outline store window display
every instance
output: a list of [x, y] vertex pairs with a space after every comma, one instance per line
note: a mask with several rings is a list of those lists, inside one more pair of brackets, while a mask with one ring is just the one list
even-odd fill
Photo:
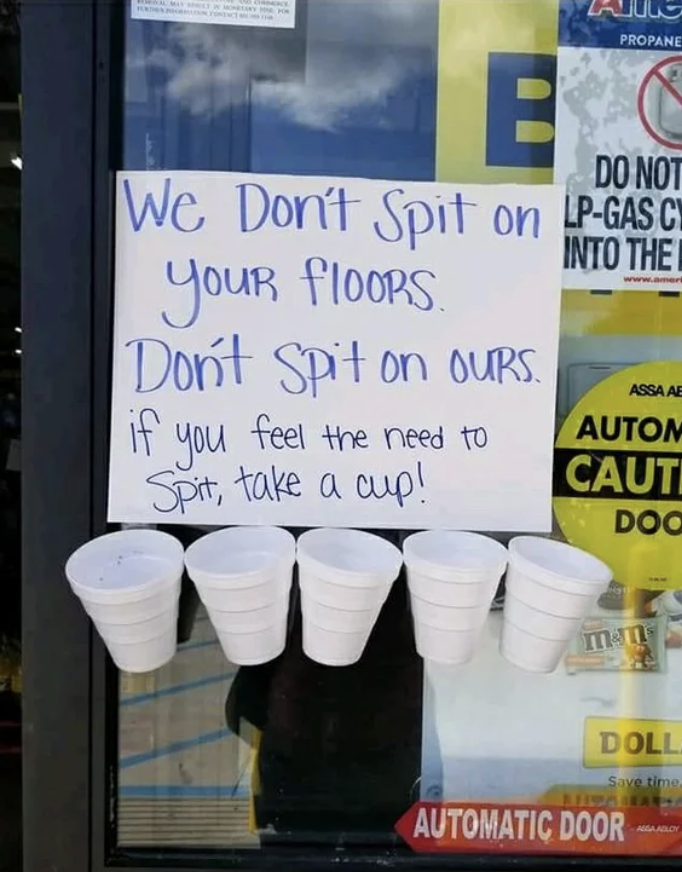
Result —
[[[496, 588], [475, 659], [463, 669], [426, 662], [416, 653], [405, 569], [401, 570], [360, 661], [340, 670], [314, 663], [303, 651], [301, 619], [294, 593], [285, 651], [269, 664], [236, 667], [226, 661], [208, 615], [187, 574], [182, 581], [179, 651], [169, 664], [150, 676], [120, 675], [117, 840], [120, 849], [212, 848], [249, 851], [284, 844], [357, 844], [398, 851], [439, 849], [537, 853], [566, 850], [655, 856], [676, 849], [672, 830], [649, 840], [633, 835], [637, 826], [659, 826], [644, 811], [677, 805], [676, 755], [680, 720], [676, 714], [678, 637], [676, 497], [668, 493], [680, 455], [674, 403], [680, 355], [680, 279], [671, 204], [670, 267], [657, 255], [619, 284], [604, 278], [622, 267], [604, 262], [576, 280], [569, 244], [561, 314], [556, 403], [553, 539], [568, 541], [610, 567], [608, 578], [591, 563], [582, 581], [603, 584], [589, 614], [553, 612], [557, 598], [547, 594], [547, 615], [582, 622], [568, 637], [538, 638], [563, 645], [557, 669], [524, 671], [500, 659], [497, 642], [510, 608], [506, 579]], [[582, 3], [433, 0], [307, 0], [296, 5], [294, 26], [275, 28], [146, 18], [134, 5], [125, 18], [126, 65], [122, 169], [128, 171], [187, 170], [428, 182], [548, 185], [555, 177], [597, 212], [590, 173], [600, 154], [620, 155], [616, 122], [589, 104], [602, 98], [591, 78], [577, 85], [561, 51], [599, 49], [604, 38], [615, 52], [637, 47], [660, 27], [664, 53], [674, 48], [674, 4]], [[616, 80], [623, 111], [657, 159], [675, 166], [677, 67], [658, 80], [656, 137], [639, 100], [640, 79]], [[598, 428], [607, 417], [648, 420], [636, 445]], [[166, 526], [188, 548], [211, 528]], [[412, 530], [377, 529], [374, 533], [402, 550]], [[509, 533], [494, 534], [521, 563], [530, 559]], [[452, 805], [451, 828], [429, 812], [441, 800]], [[592, 120], [570, 116], [582, 86]], [[636, 818], [597, 817], [604, 803]], [[632, 53], [618, 60], [620, 71], [645, 62]], [[571, 148], [570, 143], [589, 121], [590, 140]], [[658, 420], [670, 437], [652, 448]], [[519, 829], [518, 807], [528, 806], [527, 830]], [[608, 192], [627, 212], [629, 193]], [[604, 462], [609, 441], [616, 444], [612, 469]], [[639, 244], [624, 236], [619, 245], [637, 254]], [[633, 18], [632, 43], [619, 41]], [[654, 385], [640, 397], [631, 385]], [[672, 180], [662, 194], [676, 197]], [[569, 166], [574, 152], [584, 163]]]

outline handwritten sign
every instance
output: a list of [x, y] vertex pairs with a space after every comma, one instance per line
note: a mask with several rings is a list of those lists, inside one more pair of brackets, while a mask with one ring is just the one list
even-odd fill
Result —
[[552, 455], [563, 236], [564, 190], [557, 186], [482, 186], [186, 172], [119, 173], [117, 184], [116, 296], [109, 518], [112, 522], [319, 525], [540, 531], [550, 529]]

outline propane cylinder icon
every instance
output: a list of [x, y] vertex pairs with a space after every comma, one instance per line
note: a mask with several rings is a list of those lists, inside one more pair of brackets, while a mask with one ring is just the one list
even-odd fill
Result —
[[[662, 85], [660, 95], [658, 127], [668, 137], [682, 140], [682, 63], [671, 64], [666, 76], [668, 86]], [[672, 91], [676, 91], [678, 95], [677, 99]]]

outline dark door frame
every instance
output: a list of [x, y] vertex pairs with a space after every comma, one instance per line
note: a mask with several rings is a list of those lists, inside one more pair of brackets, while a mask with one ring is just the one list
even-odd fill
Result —
[[29, 872], [87, 872], [91, 868], [93, 739], [92, 722], [92, 664], [104, 662], [100, 651], [93, 661], [93, 642], [88, 622], [64, 579], [62, 566], [72, 550], [102, 528], [102, 516], [92, 497], [102, 485], [103, 466], [93, 447], [99, 435], [95, 419], [102, 403], [97, 343], [102, 337], [96, 315], [101, 249], [96, 237], [109, 232], [98, 225], [96, 165], [102, 132], [98, 133], [95, 113], [97, 88], [105, 71], [96, 53], [95, 3], [84, 0], [23, 3], [21, 11], [23, 132], [22, 223], [22, 414], [23, 505], [22, 560], [23, 619], [24, 867]]

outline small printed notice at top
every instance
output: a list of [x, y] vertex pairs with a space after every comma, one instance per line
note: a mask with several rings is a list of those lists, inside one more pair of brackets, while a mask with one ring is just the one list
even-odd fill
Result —
[[294, 28], [295, 24], [296, 0], [132, 0], [131, 14], [133, 19], [186, 23], [220, 24], [224, 25], [279, 28]]
[[290, 525], [548, 531], [551, 523], [551, 481], [563, 239], [564, 190], [558, 186], [481, 186], [219, 173], [143, 172], [117, 175], [115, 332], [109, 514], [110, 522]]
[[562, 0], [560, 5], [555, 166], [555, 180], [567, 185], [565, 266], [564, 287], [575, 289], [682, 291], [682, 3], [677, 0]]

